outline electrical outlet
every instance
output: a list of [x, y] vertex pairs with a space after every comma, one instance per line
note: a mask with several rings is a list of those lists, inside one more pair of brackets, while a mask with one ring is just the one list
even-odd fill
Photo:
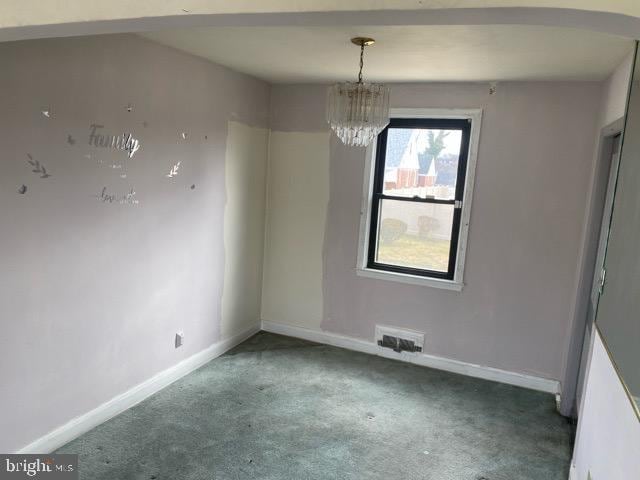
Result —
[[175, 348], [180, 348], [178, 347], [182, 346], [184, 339], [184, 334], [181, 330], [180, 332], [177, 332], [175, 336]]

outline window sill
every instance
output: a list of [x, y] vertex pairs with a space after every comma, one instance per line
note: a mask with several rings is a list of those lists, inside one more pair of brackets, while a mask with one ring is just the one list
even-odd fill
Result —
[[425, 277], [414, 275], [377, 270], [369, 268], [357, 268], [356, 272], [358, 276], [415, 285], [424, 286], [460, 292], [464, 286], [462, 282]]

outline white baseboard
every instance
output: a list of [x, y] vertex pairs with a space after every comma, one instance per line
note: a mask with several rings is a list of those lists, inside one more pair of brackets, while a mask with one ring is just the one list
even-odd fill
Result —
[[262, 320], [262, 329], [269, 332], [295, 337], [311, 341], [407, 362], [414, 364], [493, 381], [555, 394], [560, 394], [560, 382], [553, 380], [460, 361], [432, 355], [417, 353], [397, 353], [388, 349], [384, 349], [373, 342], [323, 331], [315, 330]]
[[224, 353], [256, 333], [260, 330], [260, 326], [256, 325], [227, 339], [218, 342], [171, 367], [155, 375], [147, 380], [90, 411], [73, 419], [19, 450], [17, 453], [26, 454], [32, 453], [37, 454], [50, 453], [113, 417], [135, 405], [184, 376]]

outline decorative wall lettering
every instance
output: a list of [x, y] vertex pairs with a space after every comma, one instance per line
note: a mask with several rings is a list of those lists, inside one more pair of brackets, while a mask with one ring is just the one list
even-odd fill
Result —
[[181, 163], [180, 160], [178, 163], [174, 165], [170, 171], [166, 176], [166, 177], [171, 178], [178, 175], [178, 171], [180, 167]]
[[[141, 141], [134, 137], [134, 132], [124, 132], [116, 135], [102, 124], [93, 123], [89, 125], [88, 143], [90, 147], [123, 151], [130, 160], [142, 148]], [[135, 189], [127, 187], [128, 193], [113, 193], [109, 190], [113, 186], [104, 186], [99, 193], [91, 196], [103, 203], [137, 205], [139, 203]], [[98, 165], [111, 170], [121, 170], [117, 174], [122, 179], [127, 179], [127, 165], [123, 158], [115, 160], [114, 164], [108, 154], [104, 155], [90, 150], [90, 153], [81, 152], [84, 148], [77, 153], [89, 160], [95, 160]], [[28, 164], [32, 171], [44, 179], [52, 176], [42, 164], [27, 152]], [[177, 161], [164, 176], [171, 179], [180, 174], [182, 161]], [[49, 120], [54, 118], [53, 112], [49, 106], [41, 106], [39, 110], [42, 116]], [[66, 138], [66, 143], [71, 146], [77, 146], [79, 138], [68, 132]], [[179, 140], [185, 141], [189, 139], [189, 132], [178, 130]], [[18, 186], [17, 191], [20, 195], [25, 195], [30, 187], [23, 184]], [[127, 103], [124, 107], [128, 113], [132, 113], [134, 109], [133, 103]], [[208, 134], [196, 132], [194, 138], [203, 138], [208, 141]], [[151, 124], [146, 120], [137, 120], [143, 128], [148, 128]], [[192, 191], [196, 189], [196, 184], [186, 185]]]
[[141, 148], [140, 141], [134, 138], [131, 133], [124, 133], [121, 135], [102, 135], [96, 131], [105, 127], [102, 125], [92, 124], [90, 126], [89, 145], [97, 147], [117, 149], [126, 151], [130, 159], [133, 155]]
[[113, 194], [108, 194], [106, 185], [102, 190], [100, 194], [95, 195], [95, 198], [104, 203], [111, 203], [130, 204], [135, 205], [140, 202], [135, 198], [136, 192], [132, 187], [127, 194], [120, 196]]
[[28, 162], [33, 168], [32, 172], [41, 174], [40, 178], [47, 178], [51, 176], [46, 170], [46, 168], [42, 165], [41, 165], [39, 161], [33, 159], [32, 155], [28, 153], [27, 152], [27, 157], [29, 158]]

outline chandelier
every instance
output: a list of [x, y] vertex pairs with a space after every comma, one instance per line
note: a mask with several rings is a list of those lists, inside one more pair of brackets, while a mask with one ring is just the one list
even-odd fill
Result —
[[350, 40], [354, 44], [360, 46], [360, 68], [357, 82], [342, 82], [329, 87], [327, 97], [327, 121], [331, 128], [345, 145], [366, 147], [389, 123], [389, 87], [385, 85], [376, 83], [364, 83], [362, 77], [364, 48], [375, 43], [374, 38], [356, 37]]

